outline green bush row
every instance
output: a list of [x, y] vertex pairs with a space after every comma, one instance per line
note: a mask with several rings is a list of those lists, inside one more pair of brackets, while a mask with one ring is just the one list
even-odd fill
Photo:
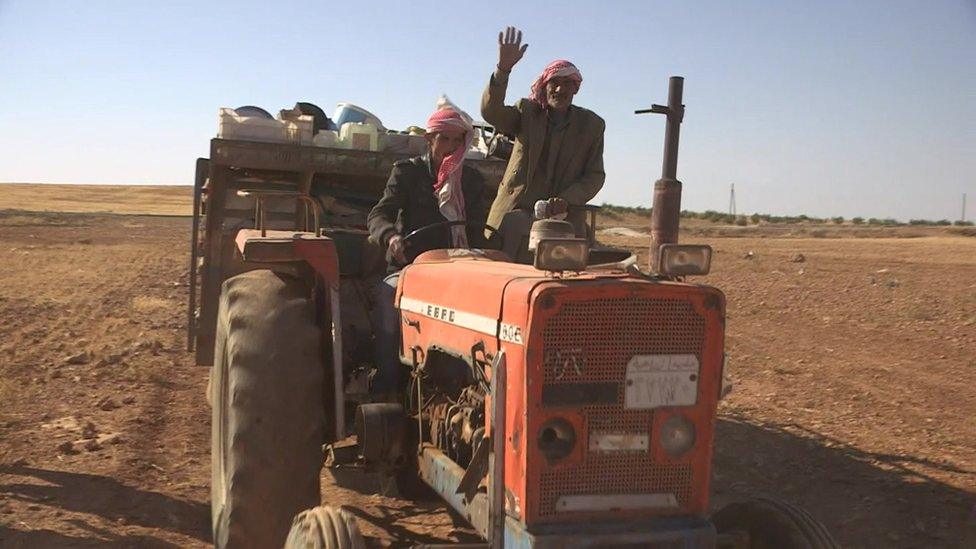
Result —
[[[845, 218], [841, 216], [826, 218], [821, 218], [804, 215], [794, 216], [776, 216], [768, 214], [734, 215], [711, 210], [696, 212], [688, 210], [681, 210], [680, 217], [688, 219], [700, 219], [718, 223], [733, 224], [739, 226], [764, 223], [773, 224], [798, 224], [802, 223], [815, 224], [833, 223], [839, 225], [845, 223]], [[953, 222], [945, 219], [937, 221], [914, 219], [910, 220], [907, 224], [892, 218], [879, 219], [873, 218], [854, 217], [849, 220], [855, 225], [883, 226], [887, 227], [911, 225], [916, 226], [974, 226], [972, 221], [957, 221]], [[651, 208], [640, 206], [633, 207], [612, 205], [605, 203], [601, 205], [604, 214], [620, 214], [627, 213], [650, 217], [652, 212]]]

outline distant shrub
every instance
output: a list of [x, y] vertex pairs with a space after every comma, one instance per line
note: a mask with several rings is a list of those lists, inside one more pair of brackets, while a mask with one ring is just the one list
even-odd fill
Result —
[[909, 225], [915, 226], [930, 225], [934, 224], [932, 221], [923, 219], [910, 219], [909, 221]]
[[887, 227], [898, 226], [904, 225], [903, 224], [892, 218], [884, 218], [886, 219], [882, 220], [882, 224]]
[[726, 223], [730, 224], [735, 223], [736, 217], [731, 214], [723, 213], [712, 210], [706, 210], [701, 216], [700, 218], [719, 223]]
[[601, 207], [605, 213], [612, 213], [623, 214], [627, 213], [634, 214], [644, 217], [650, 217], [652, 209], [642, 206], [630, 207], [632, 206], [622, 206], [605, 203], [602, 203]]
[[855, 217], [851, 219], [852, 224], [856, 225], [860, 225], [864, 223], [864, 219], [861, 217]]
[[972, 221], [966, 221], [958, 220], [953, 223], [956, 226], [974, 226], [974, 222]]
[[875, 218], [870, 218], [867, 220], [867, 224], [870, 225], [874, 226], [878, 226], [883, 224], [882, 220]]
[[845, 220], [845, 218], [841, 216], [837, 216], [832, 218], [832, 222], [835, 224], [843, 224]]
[[757, 224], [761, 221], [761, 217], [759, 213], [754, 213], [750, 218], [750, 219], [753, 224]]
[[936, 222], [935, 221], [935, 225], [940, 226], [949, 226], [952, 224], [949, 220], [943, 219]]
[[740, 226], [746, 226], [748, 223], [747, 218], [744, 216], [739, 216], [735, 221], [735, 225]]

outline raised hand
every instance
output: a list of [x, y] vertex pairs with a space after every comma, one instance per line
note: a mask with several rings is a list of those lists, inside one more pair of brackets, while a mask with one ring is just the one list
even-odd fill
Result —
[[499, 49], [499, 55], [498, 68], [509, 72], [514, 66], [523, 56], [529, 44], [522, 44], [522, 32], [514, 27], [507, 27], [504, 31], [499, 33], [498, 39]]

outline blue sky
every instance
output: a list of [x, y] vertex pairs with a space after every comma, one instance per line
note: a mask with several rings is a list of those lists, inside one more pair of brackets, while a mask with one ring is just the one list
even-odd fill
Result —
[[106, 183], [191, 183], [194, 158], [207, 155], [208, 139], [215, 133], [217, 107], [256, 104], [274, 112], [299, 100], [317, 103], [329, 113], [337, 101], [352, 101], [375, 112], [389, 128], [423, 123], [441, 92], [476, 115], [481, 91], [497, 59], [496, 32], [508, 24], [521, 27], [530, 46], [511, 78], [510, 97], [522, 97], [541, 68], [553, 58], [567, 58], [579, 65], [585, 80], [576, 101], [606, 118], [606, 186], [594, 202], [649, 206], [652, 182], [660, 175], [663, 118], [651, 115], [635, 116], [632, 110], [666, 102], [668, 76], [684, 75], [687, 112], [683, 127], [678, 176], [684, 183], [684, 208], [726, 210], [730, 183], [735, 183], [739, 212], [909, 218], [958, 219], [962, 192], [970, 194], [970, 218], [976, 217], [976, 7], [974, 0], [817, 2], [505, 2], [173, 2], [0, 0], [0, 181]]

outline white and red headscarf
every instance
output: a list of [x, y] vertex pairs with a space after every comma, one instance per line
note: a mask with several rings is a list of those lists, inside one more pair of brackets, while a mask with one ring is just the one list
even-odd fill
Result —
[[[448, 221], [462, 221], [466, 219], [461, 177], [465, 155], [470, 147], [474, 136], [472, 118], [451, 102], [445, 95], [438, 100], [436, 109], [427, 122], [427, 133], [433, 133], [461, 129], [464, 133], [464, 143], [451, 154], [442, 159], [433, 187], [434, 194], [437, 198], [440, 211]], [[452, 230], [452, 247], [467, 248], [466, 226], [454, 226]]]
[[564, 77], [573, 80], [578, 88], [582, 81], [582, 75], [576, 66], [572, 63], [566, 60], [556, 60], [547, 65], [540, 75], [531, 86], [531, 93], [530, 98], [544, 109], [548, 110], [548, 103], [546, 95], [546, 85], [552, 78]]

